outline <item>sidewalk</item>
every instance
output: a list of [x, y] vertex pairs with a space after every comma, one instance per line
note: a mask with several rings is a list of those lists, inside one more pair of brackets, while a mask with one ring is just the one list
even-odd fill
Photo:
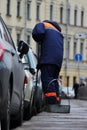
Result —
[[71, 105], [71, 112], [67, 114], [57, 113], [50, 113], [44, 112], [40, 113], [36, 116], [32, 117], [31, 120], [28, 121], [23, 123], [23, 126], [19, 128], [14, 129], [17, 130], [87, 130], [87, 101], [79, 100], [78, 99], [76, 100], [71, 99], [70, 103]]

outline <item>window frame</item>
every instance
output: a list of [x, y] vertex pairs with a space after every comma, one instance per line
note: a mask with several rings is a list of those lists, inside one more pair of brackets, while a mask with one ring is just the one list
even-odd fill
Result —
[[50, 20], [53, 20], [53, 13], [54, 7], [52, 3], [50, 5]]
[[36, 20], [39, 21], [40, 21], [40, 3], [37, 2], [36, 7]]
[[62, 25], [63, 21], [63, 6], [61, 6], [60, 9], [60, 22]]
[[74, 11], [74, 25], [77, 26], [77, 14], [78, 12], [76, 8]]
[[21, 18], [21, 0], [17, 0], [17, 17], [20, 18]]
[[85, 26], [84, 25], [84, 11], [82, 9], [81, 14], [81, 27]]
[[7, 7], [6, 14], [7, 16], [11, 16], [10, 11], [11, 0], [7, 0]]
[[31, 1], [28, 1], [27, 4], [27, 20], [30, 20], [31, 18]]

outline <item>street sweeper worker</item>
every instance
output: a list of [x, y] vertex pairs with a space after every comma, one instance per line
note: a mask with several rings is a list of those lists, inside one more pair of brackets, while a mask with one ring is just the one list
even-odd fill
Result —
[[63, 58], [63, 35], [61, 33], [61, 28], [58, 24], [57, 22], [48, 20], [44, 20], [43, 22], [40, 22], [35, 25], [32, 31], [32, 35], [33, 39], [37, 42], [37, 44], [41, 46], [40, 53], [39, 62], [37, 67], [41, 70], [41, 75], [42, 87], [45, 99], [45, 103], [48, 104], [55, 104], [60, 102], [59, 91], [59, 85], [57, 81], [58, 80], [53, 81], [55, 82], [50, 82], [55, 79], [58, 79], [59, 74], [61, 69]]

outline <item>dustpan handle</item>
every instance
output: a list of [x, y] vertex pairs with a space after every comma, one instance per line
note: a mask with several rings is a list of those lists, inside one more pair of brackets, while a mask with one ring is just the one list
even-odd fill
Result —
[[39, 67], [38, 68], [39, 63], [39, 59], [40, 55], [39, 57], [40, 53], [40, 45], [41, 44], [37, 43], [38, 48], [37, 49], [37, 66], [36, 79], [36, 88], [34, 89], [37, 89], [38, 75]]

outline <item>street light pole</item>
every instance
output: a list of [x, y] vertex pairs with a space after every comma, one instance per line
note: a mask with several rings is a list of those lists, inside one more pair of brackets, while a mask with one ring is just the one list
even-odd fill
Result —
[[26, 43], [27, 41], [27, 0], [25, 0], [25, 13], [24, 17], [25, 15], [24, 24], [24, 39]]
[[68, 16], [68, 0], [66, 0], [66, 57], [65, 70], [65, 77], [67, 77], [67, 72], [68, 60], [68, 23], [69, 25]]

